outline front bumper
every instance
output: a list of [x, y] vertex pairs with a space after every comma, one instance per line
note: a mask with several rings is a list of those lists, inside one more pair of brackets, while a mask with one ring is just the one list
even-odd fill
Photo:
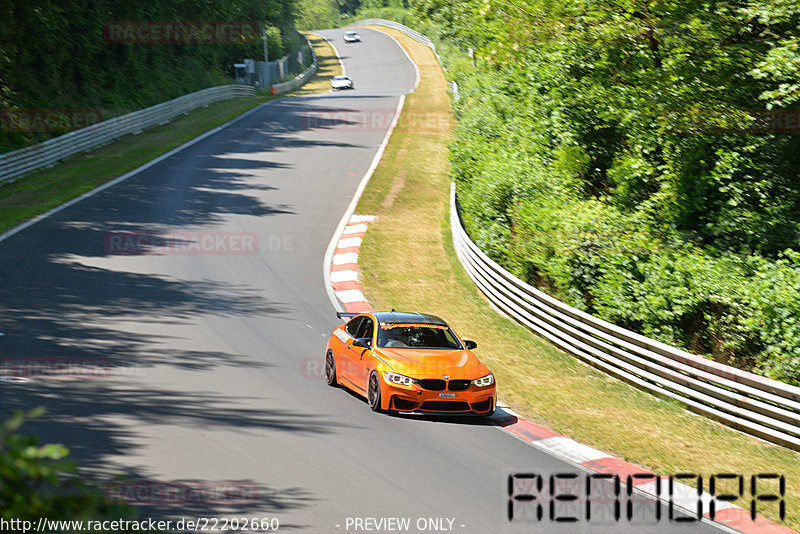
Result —
[[496, 405], [496, 389], [494, 384], [488, 387], [479, 388], [471, 384], [467, 390], [460, 391], [424, 389], [416, 384], [409, 386], [403, 386], [392, 384], [383, 381], [382, 397], [388, 400], [386, 409], [399, 412], [423, 412], [445, 414], [492, 414]]

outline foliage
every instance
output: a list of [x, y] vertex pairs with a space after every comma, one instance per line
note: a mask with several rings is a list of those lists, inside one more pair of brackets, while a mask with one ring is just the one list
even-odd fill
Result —
[[[458, 121], [450, 160], [469, 232], [485, 251], [520, 276], [576, 306], [660, 340], [779, 379], [800, 384], [800, 273], [797, 254], [800, 250], [800, 7], [789, 0], [594, 1], [570, 0], [565, 2], [485, 0], [412, 0], [413, 16], [436, 28], [437, 47], [450, 76], [459, 82], [461, 99], [455, 104]], [[475, 49], [475, 66], [466, 55], [466, 48]]]
[[78, 478], [74, 464], [65, 459], [69, 453], [65, 447], [55, 444], [40, 445], [35, 438], [21, 435], [17, 432], [24, 422], [43, 413], [43, 407], [25, 414], [17, 413], [0, 425], [0, 518], [7, 520], [13, 519], [33, 521], [43, 518], [55, 520], [106, 519], [133, 518], [133, 511], [126, 505], [106, 502], [99, 488], [84, 478]]
[[365, 18], [386, 18], [400, 22], [411, 14], [406, 8], [404, 0], [296, 0], [298, 15], [298, 27], [302, 29], [319, 29], [334, 28], [345, 24], [349, 21], [354, 21]]
[[755, 78], [777, 82], [777, 86], [765, 90], [759, 97], [767, 102], [766, 108], [771, 109], [775, 106], [787, 106], [800, 101], [800, 84], [797, 79], [800, 71], [800, 38], [797, 31], [800, 24], [800, 4], [790, 0], [781, 0], [773, 2], [751, 1], [740, 11], [754, 27], [752, 31], [758, 31], [760, 35], [769, 42], [769, 50], [749, 73]]
[[296, 4], [298, 16], [297, 22], [298, 28], [306, 30], [313, 30], [339, 27], [342, 17], [339, 9], [339, 5], [336, 0], [298, 0]]
[[[0, 109], [99, 109], [106, 118], [152, 105], [211, 86], [231, 83], [234, 64], [246, 57], [263, 59], [263, 45], [259, 36], [248, 42], [230, 43], [225, 39], [213, 44], [119, 44], [104, 36], [104, 26], [115, 21], [242, 21], [277, 28], [283, 41], [271, 29], [270, 56], [276, 58], [296, 49], [301, 45], [294, 36], [295, 0], [266, 0], [255, 2], [244, 0], [188, 0], [180, 2], [158, 2], [134, 0], [128, 2], [73, 0], [10, 0], [4, 4], [0, 27]], [[0, 153], [64, 132], [44, 133], [0, 131]]]
[[[267, 40], [268, 58], [271, 60], [282, 57], [285, 49], [283, 36], [279, 28], [269, 25], [265, 25], [265, 31]], [[263, 59], [259, 53], [259, 59]]]

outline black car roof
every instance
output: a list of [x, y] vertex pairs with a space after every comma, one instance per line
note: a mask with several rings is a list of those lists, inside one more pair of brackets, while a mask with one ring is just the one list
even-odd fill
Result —
[[398, 323], [433, 324], [447, 326], [447, 323], [442, 319], [434, 315], [418, 313], [398, 312], [373, 312], [373, 316], [381, 323], [393, 324]]

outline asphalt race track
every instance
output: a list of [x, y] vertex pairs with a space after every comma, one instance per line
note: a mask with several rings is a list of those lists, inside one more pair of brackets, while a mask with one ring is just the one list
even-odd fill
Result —
[[[48, 414], [23, 428], [49, 442], [64, 443], [82, 468], [102, 478], [125, 473], [146, 517], [278, 517], [282, 529], [303, 532], [354, 532], [357, 518], [410, 518], [410, 533], [438, 526], [429, 519], [445, 518], [440, 528], [422, 531], [492, 534], [505, 531], [554, 532], [559, 525], [546, 519], [520, 526], [507, 521], [507, 475], [512, 471], [577, 472], [575, 468], [479, 419], [443, 419], [372, 414], [363, 398], [326, 385], [321, 372], [326, 338], [338, 321], [323, 282], [323, 256], [335, 229], [384, 136], [400, 96], [414, 88], [415, 70], [397, 44], [382, 33], [360, 29], [363, 43], [343, 44], [341, 29], [320, 32], [335, 43], [356, 86], [353, 91], [278, 100], [121, 183], [72, 206], [0, 242], [0, 361], [24, 369], [17, 374], [30, 379], [34, 368], [69, 359], [83, 362], [72, 380], [41, 379], [0, 381], [0, 416], [45, 404]], [[563, 527], [563, 532], [720, 532], [709, 524], [669, 524], [664, 518], [654, 528], [622, 522], [601, 527], [580, 522]], [[201, 253], [176, 248], [181, 240], [210, 239]], [[158, 250], [123, 248], [132, 232]], [[193, 497], [153, 489], [175, 487], [176, 481], [195, 490]], [[165, 233], [176, 240], [166, 253], [152, 235]]]

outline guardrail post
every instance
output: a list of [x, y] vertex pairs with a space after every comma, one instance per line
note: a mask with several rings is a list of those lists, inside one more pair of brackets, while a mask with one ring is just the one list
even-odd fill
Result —
[[455, 184], [451, 185], [450, 209], [451, 229], [457, 257], [467, 273], [495, 308], [565, 351], [603, 371], [658, 396], [676, 400], [690, 410], [755, 436], [800, 451], [800, 388], [763, 377], [706, 359], [650, 339], [592, 316], [557, 300], [517, 278], [492, 260], [471, 241], [463, 226], [457, 204]]
[[251, 87], [248, 92], [240, 92], [238, 86], [229, 85], [205, 89], [179, 98], [111, 119], [53, 138], [44, 142], [0, 155], [0, 183], [52, 165], [56, 162], [78, 153], [106, 144], [124, 135], [131, 133], [138, 133], [153, 125], [167, 123], [179, 115], [208, 104], [238, 96], [251, 96], [255, 93]]

